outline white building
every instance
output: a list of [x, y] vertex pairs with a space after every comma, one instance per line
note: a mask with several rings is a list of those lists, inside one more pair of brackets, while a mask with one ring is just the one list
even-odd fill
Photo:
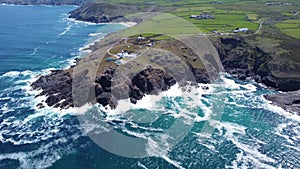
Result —
[[130, 53], [122, 51], [122, 52], [117, 54], [118, 57], [121, 58], [136, 58], [137, 56], [138, 55], [134, 53]]
[[244, 32], [244, 33], [249, 31], [249, 29], [247, 28], [240, 28], [232, 31], [235, 33]]

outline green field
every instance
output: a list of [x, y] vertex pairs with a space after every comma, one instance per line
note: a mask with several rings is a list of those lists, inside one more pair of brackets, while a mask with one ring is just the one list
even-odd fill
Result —
[[286, 20], [277, 24], [276, 25], [277, 29], [278, 28], [284, 33], [292, 37], [300, 39], [300, 19], [296, 19], [298, 20]]
[[[213, 30], [216, 30], [224, 32], [229, 32], [237, 28], [242, 28], [246, 27], [250, 30], [255, 31], [258, 29], [258, 23], [249, 21], [247, 19], [247, 12], [244, 12], [236, 10], [222, 10], [211, 7], [203, 7], [199, 8], [187, 8], [190, 9], [184, 8], [179, 8], [175, 11], [172, 13], [177, 16], [181, 17], [192, 23], [202, 30], [204, 32], [209, 33]], [[215, 16], [217, 18], [215, 19], [205, 19], [199, 20], [191, 18], [190, 19], [190, 15], [197, 15], [202, 13], [208, 13]], [[257, 15], [256, 18], [257, 20]]]

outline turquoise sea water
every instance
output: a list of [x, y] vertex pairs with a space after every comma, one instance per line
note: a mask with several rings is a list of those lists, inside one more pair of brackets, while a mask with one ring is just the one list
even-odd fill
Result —
[[[0, 169], [20, 168], [91, 169], [95, 168], [100, 169], [147, 168], [151, 169], [182, 168], [200, 169], [205, 168], [213, 169], [220, 168], [300, 168], [300, 118], [285, 112], [277, 107], [273, 106], [263, 99], [262, 94], [274, 92], [260, 86], [252, 81], [239, 81], [225, 74], [219, 76], [222, 88], [217, 85], [209, 85], [210, 91], [198, 91], [203, 94], [198, 100], [186, 99], [182, 96], [165, 96], [148, 106], [142, 102], [128, 111], [143, 113], [157, 112], [162, 115], [154, 122], [150, 124], [141, 124], [124, 118], [119, 114], [108, 116], [109, 112], [102, 112], [105, 116], [105, 120], [122, 134], [132, 137], [141, 137], [152, 135], [158, 135], [172, 125], [176, 119], [183, 118], [194, 125], [181, 142], [173, 147], [168, 146], [165, 140], [155, 140], [147, 137], [147, 152], [150, 157], [144, 158], [126, 158], [111, 153], [100, 147], [90, 139], [72, 110], [68, 111], [61, 111], [49, 108], [39, 110], [34, 107], [39, 98], [34, 98], [36, 92], [30, 90], [29, 84], [41, 74], [49, 73], [49, 70], [67, 67], [73, 59], [84, 54], [78, 49], [110, 32], [125, 28], [120, 25], [95, 25], [67, 20], [67, 12], [76, 8], [69, 6], [58, 7], [42, 6], [0, 6], [0, 117]], [[214, 120], [213, 116], [216, 112], [211, 110], [212, 105], [224, 103], [221, 120]], [[202, 129], [205, 124], [209, 124], [214, 130], [210, 133], [203, 133]], [[199, 107], [193, 107], [195, 101], [201, 103]], [[97, 106], [92, 110], [100, 110]]]

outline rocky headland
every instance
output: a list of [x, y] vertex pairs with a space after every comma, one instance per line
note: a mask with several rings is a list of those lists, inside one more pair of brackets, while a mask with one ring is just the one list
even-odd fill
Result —
[[[300, 90], [300, 78], [292, 76], [279, 76], [274, 71], [287, 74], [291, 70], [284, 65], [279, 65], [274, 62], [274, 54], [264, 50], [259, 46], [251, 44], [243, 37], [234, 36], [236, 37], [213, 37], [211, 40], [219, 55], [222, 63], [226, 71], [236, 77], [242, 80], [253, 78], [256, 82], [264, 84], [265, 86], [287, 93], [268, 95], [264, 97], [269, 100], [289, 111], [299, 112], [299, 103], [300, 93], [296, 90]], [[75, 106], [72, 99], [72, 78], [73, 67], [69, 69], [54, 71], [51, 74], [41, 77], [32, 84], [33, 89], [42, 89], [43, 91], [38, 95], [46, 95], [48, 99], [44, 102], [49, 106], [59, 107], [63, 109]], [[167, 73], [162, 69], [156, 68], [151, 69], [145, 69], [141, 71], [133, 78], [128, 78], [122, 82], [129, 87], [129, 95], [127, 97], [134, 104], [145, 95], [167, 90], [177, 82], [175, 77]], [[137, 12], [141, 10], [156, 11], [158, 8], [149, 8], [145, 7], [139, 8], [133, 5], [129, 6], [125, 4], [116, 4], [88, 3], [70, 13], [70, 17], [83, 21], [101, 23], [127, 21], [124, 17], [129, 12]], [[91, 91], [95, 93], [96, 101], [94, 98], [86, 101], [99, 103], [105, 106], [116, 107], [118, 99], [124, 99], [124, 97], [116, 98], [109, 93], [116, 87], [119, 87], [122, 92], [122, 85], [112, 86], [113, 82], [113, 78], [116, 67], [109, 65], [105, 65], [103, 69], [97, 74], [96, 78], [91, 85]], [[209, 83], [207, 72], [203, 69], [192, 66], [194, 61], [189, 61], [185, 61], [196, 78], [196, 82]], [[96, 52], [100, 45], [94, 44], [91, 49]], [[89, 62], [95, 61], [90, 56]], [[293, 67], [292, 70], [298, 70], [298, 67]], [[182, 49], [182, 46], [178, 47], [178, 49]], [[42, 107], [41, 103], [39, 106]]]
[[129, 17], [124, 17], [131, 14], [139, 12], [160, 12], [168, 10], [167, 8], [163, 8], [152, 4], [137, 4], [115, 3], [102, 3], [90, 2], [84, 4], [80, 7], [74, 10], [69, 13], [69, 17], [77, 20], [90, 22], [97, 23], [121, 22], [140, 22], [141, 20], [137, 18], [132, 19], [131, 21]]

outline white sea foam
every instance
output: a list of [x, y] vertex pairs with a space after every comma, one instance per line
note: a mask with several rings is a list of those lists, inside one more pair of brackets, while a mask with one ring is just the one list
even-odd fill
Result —
[[64, 138], [60, 138], [52, 142], [50, 142], [41, 146], [37, 149], [29, 152], [22, 152], [8, 153], [4, 153], [0, 155], [0, 161], [4, 159], [11, 159], [18, 160], [20, 163], [19, 169], [24, 169], [38, 168], [42, 169], [47, 168], [53, 165], [53, 163], [61, 158], [61, 154], [64, 153], [69, 153], [73, 152], [72, 147], [69, 145], [59, 148], [52, 148], [55, 147], [60, 143], [65, 143], [69, 141]]
[[83, 21], [77, 20], [73, 18], [68, 18], [70, 17], [66, 18], [66, 20], [71, 21], [75, 23], [86, 25], [122, 25], [127, 27], [131, 27], [135, 25], [137, 24], [134, 22], [122, 22], [116, 23], [118, 22], [114, 23], [115, 22], [111, 23], [98, 23]]
[[[1, 107], [0, 110], [1, 110], [0, 117], [10, 111], [8, 105], [8, 103], [6, 103], [0, 106]], [[1, 99], [1, 98], [0, 97], [0, 99]]]
[[103, 35], [103, 33], [101, 32], [97, 32], [99, 33], [90, 33], [89, 36], [91, 36], [91, 37]]
[[34, 48], [33, 52], [29, 55], [35, 55], [37, 52], [39, 48], [40, 47], [35, 47], [37, 48]]
[[167, 140], [169, 136], [165, 135], [163, 135], [160, 137], [161, 139], [160, 141], [156, 141], [151, 138], [148, 138], [148, 142], [146, 150], [149, 156], [159, 157], [163, 159], [167, 162], [171, 164], [177, 168], [182, 169], [184, 169], [185, 168], [181, 166], [181, 163], [171, 159], [167, 156], [167, 154], [169, 150], [169, 146]]
[[11, 77], [15, 77], [19, 76], [20, 72], [18, 71], [9, 71], [11, 72], [7, 72], [1, 76], [3, 76], [3, 77], [7, 76]]
[[[297, 122], [289, 121], [291, 122], [283, 123], [279, 124], [274, 130], [274, 133], [279, 136], [285, 138], [288, 143], [288, 144], [284, 145], [290, 148], [294, 149], [300, 152], [299, 150], [300, 150], [297, 146], [297, 142], [300, 138], [300, 130], [299, 123]], [[287, 133], [285, 133], [284, 129], [288, 129], [290, 131]]]
[[[132, 104], [129, 99], [123, 100], [118, 101], [118, 106], [114, 109], [110, 109], [112, 108], [108, 107], [99, 106], [100, 110], [106, 112], [108, 116], [107, 118], [113, 119], [117, 116], [121, 116], [125, 113], [131, 110], [137, 110], [141, 109], [148, 110], [152, 112], [154, 111], [165, 112], [170, 114], [176, 118], [184, 118], [186, 123], [200, 122], [208, 119], [212, 112], [209, 107], [205, 106], [201, 101], [201, 93], [198, 91], [205, 93], [202, 89], [191, 87], [191, 90], [183, 92], [179, 85], [175, 83], [169, 90], [162, 92], [158, 95], [148, 95], [144, 96], [141, 100], [138, 100], [136, 104]], [[173, 109], [166, 109], [163, 104], [158, 103], [161, 102], [163, 98], [167, 98], [167, 100], [173, 104]], [[200, 108], [203, 110], [204, 115], [205, 116], [201, 117], [194, 111]], [[175, 100], [178, 97], [184, 99], [179, 102]], [[158, 117], [162, 114], [159, 114], [155, 117]]]
[[65, 34], [71, 30], [72, 26], [73, 25], [68, 22], [67, 26], [64, 31], [59, 34], [60, 36]]
[[298, 112], [288, 112], [282, 108], [273, 104], [272, 101], [267, 100], [263, 97], [260, 98], [264, 101], [264, 104], [262, 104], [263, 108], [272, 112], [278, 113], [279, 114], [283, 116], [288, 119], [295, 121], [300, 122], [300, 116], [296, 113]]
[[102, 24], [98, 23], [100, 24], [96, 23], [89, 22], [77, 20], [76, 19], [67, 17], [66, 20], [76, 23], [80, 24], [89, 25], [104, 25], [101, 23]]
[[236, 160], [231, 163], [231, 166], [226, 165], [226, 168], [248, 168], [249, 163], [254, 165], [255, 166], [259, 166], [263, 168], [275, 168], [272, 166], [265, 163], [274, 163], [277, 161], [274, 159], [258, 151], [259, 146], [252, 144], [250, 145], [242, 143], [239, 139], [239, 137], [241, 137], [246, 134], [245, 133], [246, 127], [233, 123], [210, 120], [209, 123], [219, 131], [221, 135], [225, 136], [226, 139], [231, 141], [234, 145], [240, 149], [240, 153], [237, 154], [237, 156]]
[[144, 96], [141, 100], [138, 100], [136, 104], [130, 104], [131, 108], [136, 109], [141, 109], [154, 110], [158, 108], [157, 106], [157, 102], [161, 100], [164, 97], [177, 97], [182, 96], [182, 92], [178, 84], [174, 84], [176, 85], [171, 86], [169, 90], [162, 92], [158, 95], [148, 95]]
[[148, 169], [146, 166], [139, 161], [138, 160], [137, 165], [143, 169]]

